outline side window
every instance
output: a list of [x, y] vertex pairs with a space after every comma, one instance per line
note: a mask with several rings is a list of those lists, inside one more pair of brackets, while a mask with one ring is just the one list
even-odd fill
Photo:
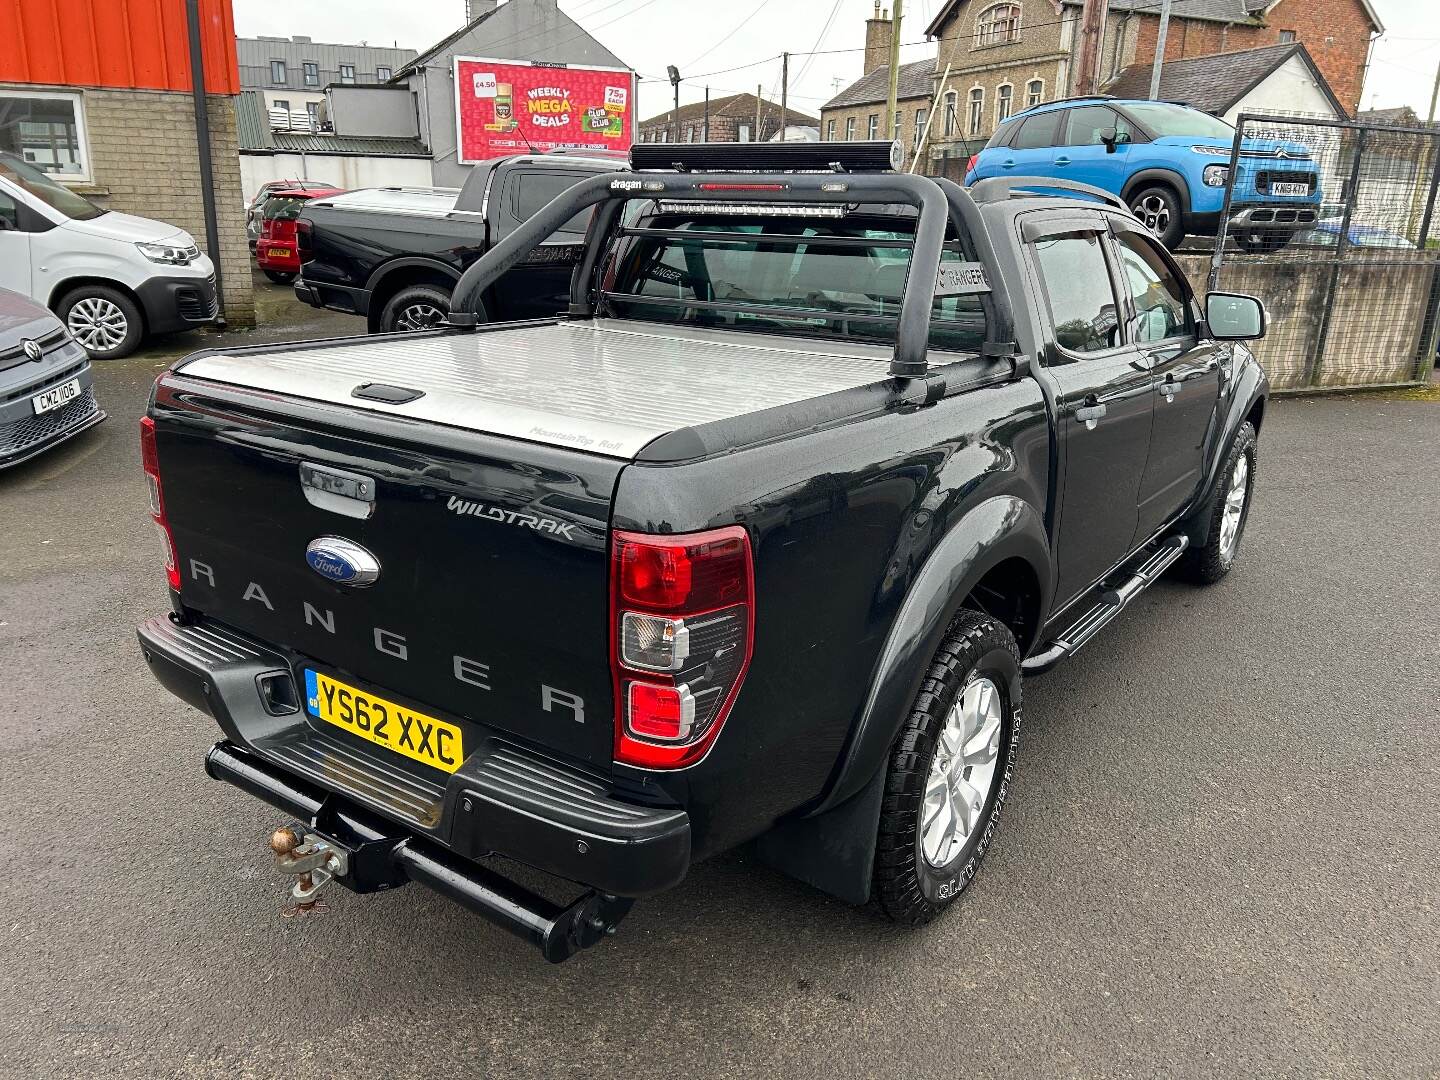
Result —
[[1192, 335], [1194, 330], [1185, 288], [1152, 241], [1128, 230], [1120, 230], [1116, 237], [1121, 263], [1135, 309], [1131, 332], [1131, 339], [1138, 343], [1155, 342], [1170, 338]]
[[1135, 130], [1115, 111], [1105, 106], [1082, 106], [1069, 110], [1069, 122], [1064, 145], [1077, 146], [1103, 144], [1102, 134], [1113, 128], [1121, 136], [1128, 136], [1133, 142]]
[[14, 231], [19, 229], [19, 217], [17, 205], [6, 193], [0, 191], [0, 231]]
[[1025, 120], [1012, 144], [1013, 149], [1020, 150], [1050, 148], [1057, 144], [1058, 131], [1065, 114], [1059, 110], [1033, 116]]
[[1069, 352], [1083, 354], [1106, 350], [1119, 345], [1119, 320], [1108, 268], [1098, 234], [1086, 232], [1065, 234], [1039, 239], [1032, 245], [1049, 304], [1057, 344]]
[[[561, 174], [537, 171], [514, 173], [509, 181], [512, 186], [512, 210], [515, 217], [522, 222], [526, 221], [561, 193], [583, 180], [588, 174]], [[585, 210], [566, 222], [558, 232], [583, 234], [588, 226], [591, 210]]]

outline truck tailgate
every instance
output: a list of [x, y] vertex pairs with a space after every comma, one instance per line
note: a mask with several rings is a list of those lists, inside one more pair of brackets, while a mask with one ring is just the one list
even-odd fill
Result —
[[[608, 657], [607, 532], [611, 498], [622, 464], [614, 459], [487, 436], [468, 436], [463, 447], [421, 448], [294, 417], [255, 394], [195, 392], [195, 382], [169, 375], [158, 385], [152, 410], [166, 513], [175, 539], [183, 605], [299, 655], [302, 665], [419, 712], [491, 726], [603, 767], [612, 761], [611, 687]], [[307, 562], [307, 546], [324, 537], [339, 537], [364, 547], [379, 564], [378, 579], [363, 588], [330, 581]], [[342, 498], [324, 490], [335, 477], [363, 478], [373, 502]]]

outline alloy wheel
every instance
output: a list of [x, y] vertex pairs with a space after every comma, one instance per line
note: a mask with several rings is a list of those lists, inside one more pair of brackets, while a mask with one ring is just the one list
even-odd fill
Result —
[[1160, 195], [1150, 195], [1136, 202], [1132, 209], [1135, 215], [1150, 229], [1158, 235], [1163, 235], [1169, 226], [1171, 217], [1169, 208], [1165, 200]]
[[921, 850], [928, 864], [938, 868], [949, 864], [967, 844], [979, 822], [993, 782], [999, 758], [1003, 713], [1001, 694], [993, 681], [985, 676], [975, 676], [965, 685], [952, 707], [939, 736], [924, 793], [921, 821]]
[[1250, 468], [1248, 455], [1241, 453], [1231, 473], [1223, 507], [1220, 534], [1220, 556], [1227, 562], [1232, 559], [1236, 548], [1248, 493]]
[[111, 301], [102, 297], [87, 297], [74, 304], [67, 317], [67, 327], [71, 333], [88, 352], [111, 352], [124, 341], [129, 331], [128, 320], [123, 310]]
[[448, 314], [435, 305], [423, 302], [419, 302], [407, 306], [400, 311], [396, 319], [395, 328], [402, 331], [412, 331], [433, 329], [445, 323]]

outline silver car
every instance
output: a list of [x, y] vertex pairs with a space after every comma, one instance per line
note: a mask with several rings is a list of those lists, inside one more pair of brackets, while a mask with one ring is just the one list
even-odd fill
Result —
[[94, 400], [90, 362], [86, 353], [50, 310], [16, 293], [0, 289], [0, 470], [25, 460], [103, 421], [107, 417]]

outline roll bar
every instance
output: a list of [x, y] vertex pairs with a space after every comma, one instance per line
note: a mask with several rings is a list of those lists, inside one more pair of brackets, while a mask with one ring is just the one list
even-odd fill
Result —
[[[840, 173], [602, 173], [582, 181], [560, 194], [463, 272], [455, 288], [450, 323], [456, 326], [476, 326], [484, 291], [578, 213], [601, 204], [619, 204], [636, 199], [774, 204], [809, 204], [906, 203], [919, 210], [909, 268], [902, 298], [890, 374], [902, 378], [919, 378], [926, 374], [929, 328], [947, 222], [952, 219], [951, 202], [931, 178], [899, 173], [858, 174]], [[967, 224], [958, 212], [953, 215], [957, 233]], [[603, 234], [591, 231], [591, 242]], [[584, 265], [593, 265], [587, 254]]]

